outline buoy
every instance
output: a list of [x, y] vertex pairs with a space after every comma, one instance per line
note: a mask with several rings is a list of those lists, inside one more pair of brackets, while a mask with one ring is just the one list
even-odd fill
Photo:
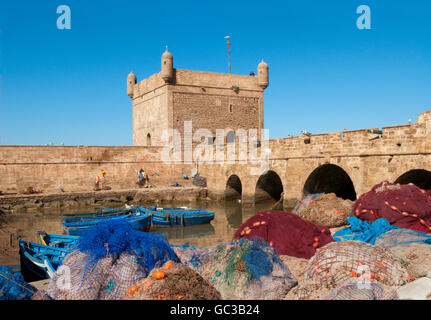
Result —
[[170, 260], [166, 262], [163, 267], [165, 269], [169, 269], [167, 270], [171, 269], [172, 265], [173, 267], [173, 262], [174, 261]]
[[154, 279], [159, 280], [164, 278], [165, 277], [165, 273], [162, 271], [156, 271], [158, 272], [154, 272], [153, 277]]

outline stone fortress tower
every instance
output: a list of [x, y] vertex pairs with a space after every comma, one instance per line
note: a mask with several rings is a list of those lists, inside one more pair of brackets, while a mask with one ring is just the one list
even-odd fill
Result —
[[162, 146], [166, 143], [162, 138], [163, 131], [167, 129], [177, 129], [184, 138], [184, 121], [192, 121], [193, 132], [199, 129], [209, 129], [215, 137], [217, 129], [229, 129], [233, 130], [242, 129], [264, 129], [263, 92], [269, 83], [268, 72], [268, 66], [263, 60], [258, 66], [258, 76], [252, 74], [248, 76], [221, 73], [175, 69], [173, 63], [173, 55], [166, 49], [161, 58], [161, 71], [137, 83], [137, 79], [133, 72], [127, 76], [127, 94], [132, 99], [133, 117], [133, 145], [138, 146]]

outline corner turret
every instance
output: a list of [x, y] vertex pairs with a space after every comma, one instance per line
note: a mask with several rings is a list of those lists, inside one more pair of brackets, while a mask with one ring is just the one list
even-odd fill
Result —
[[259, 64], [257, 69], [258, 71], [258, 85], [264, 89], [268, 86], [269, 82], [268, 68], [268, 64], [263, 61], [263, 58], [260, 64], [259, 62]]
[[127, 94], [130, 98], [134, 99], [133, 98], [134, 85], [137, 83], [137, 79], [135, 75], [132, 70], [132, 72], [130, 72], [127, 78]]
[[172, 53], [168, 52], [168, 48], [166, 45], [166, 50], [163, 54], [161, 60], [161, 76], [165, 83], [172, 83], [174, 76], [173, 62], [173, 58]]

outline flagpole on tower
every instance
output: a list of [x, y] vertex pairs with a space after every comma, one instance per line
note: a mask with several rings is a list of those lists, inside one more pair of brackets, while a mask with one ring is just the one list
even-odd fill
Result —
[[228, 56], [229, 58], [229, 74], [231, 74], [231, 63], [230, 48], [231, 43], [229, 42], [230, 36], [226, 36], [223, 38], [227, 39]]

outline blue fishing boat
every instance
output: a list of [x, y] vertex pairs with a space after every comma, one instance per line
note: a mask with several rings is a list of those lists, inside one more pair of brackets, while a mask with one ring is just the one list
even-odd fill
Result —
[[63, 217], [63, 222], [71, 222], [84, 221], [90, 219], [90, 220], [96, 218], [107, 218], [116, 216], [127, 215], [133, 214], [133, 210], [130, 208], [110, 208], [101, 206], [99, 212], [88, 213], [70, 214], [64, 214]]
[[52, 247], [19, 239], [19, 252], [20, 256], [21, 272], [23, 275], [26, 282], [36, 281], [54, 277], [55, 272], [61, 264], [63, 259], [70, 250], [69, 249]]
[[210, 211], [207, 211], [201, 208], [196, 209], [182, 208], [164, 208], [154, 207], [148, 208], [140, 206], [133, 208], [138, 208], [141, 212], [147, 214], [152, 215], [152, 224], [160, 226], [168, 226], [183, 225], [183, 226], [199, 224], [208, 223], [214, 219], [215, 213]]
[[38, 233], [40, 240], [41, 244], [57, 248], [61, 248], [70, 249], [74, 247], [78, 244], [79, 237], [77, 236], [64, 235], [50, 234], [45, 233], [47, 232], [42, 231], [38, 231]]
[[72, 222], [63, 222], [63, 229], [66, 235], [80, 236], [87, 228], [94, 226], [101, 222], [114, 220], [119, 219], [123, 219], [128, 222], [132, 225], [134, 229], [142, 231], [149, 231], [151, 225], [152, 217], [151, 215], [139, 212], [137, 212], [132, 215], [125, 215], [108, 217], [96, 217], [92, 219], [85, 219], [80, 221]]
[[67, 217], [63, 217], [62, 222], [65, 223], [75, 223], [82, 222], [84, 223], [95, 220], [106, 220], [114, 218], [124, 218], [129, 216], [133, 214], [132, 212], [127, 212], [129, 213], [122, 214], [106, 215], [108, 216], [102, 215], [87, 216]]

